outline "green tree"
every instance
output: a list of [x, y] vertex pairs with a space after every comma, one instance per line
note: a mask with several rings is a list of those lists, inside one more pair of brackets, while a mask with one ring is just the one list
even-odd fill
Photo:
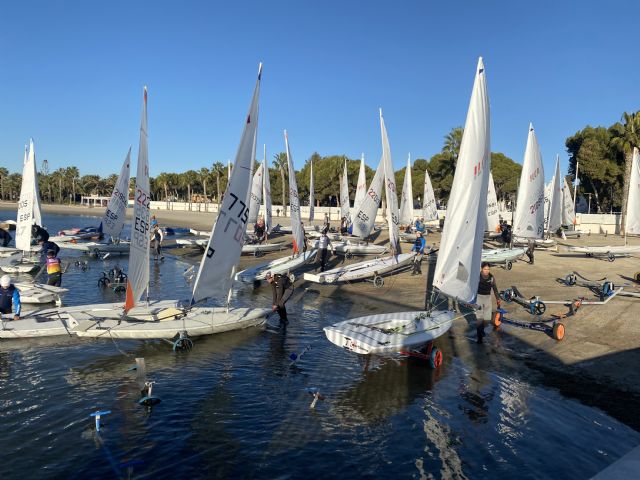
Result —
[[0, 199], [4, 200], [5, 198], [5, 179], [8, 177], [9, 173], [8, 169], [4, 167], [0, 167]]
[[[288, 166], [286, 152], [281, 152], [274, 155], [274, 160], [273, 162], [276, 168], [280, 172], [281, 180], [281, 184], [282, 204], [286, 216], [287, 205], [286, 200], [286, 187], [285, 180], [288, 175]], [[272, 190], [272, 195], [276, 196], [275, 195]]]
[[630, 113], [624, 112], [622, 118], [624, 123], [614, 125], [611, 129], [614, 134], [611, 143], [612, 146], [621, 152], [624, 157], [623, 183], [622, 200], [621, 234], [625, 234], [627, 207], [627, 202], [631, 173], [633, 154], [633, 149], [640, 146], [640, 112], [634, 113]]
[[453, 161], [455, 167], [459, 155], [464, 129], [461, 127], [455, 127], [444, 137], [445, 141], [442, 150], [443, 153], [448, 153]]

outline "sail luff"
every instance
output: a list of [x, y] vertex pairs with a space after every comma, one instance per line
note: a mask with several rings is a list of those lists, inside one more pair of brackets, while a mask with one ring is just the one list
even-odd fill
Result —
[[265, 214], [264, 218], [265, 222], [265, 230], [267, 233], [271, 233], [272, 223], [272, 208], [270, 188], [270, 183], [269, 170], [267, 162], [266, 151], [266, 145], [265, 143], [263, 154], [263, 193], [265, 210]]
[[446, 215], [446, 219], [434, 274], [433, 285], [446, 295], [469, 303], [476, 295], [479, 279], [483, 238], [486, 221], [486, 208], [490, 163], [490, 110], [484, 65], [481, 57], [478, 63], [457, 164]]
[[252, 224], [257, 221], [260, 207], [262, 202], [263, 182], [263, 169], [262, 164], [260, 164], [253, 175], [250, 197], [250, 206], [248, 223]]
[[542, 238], [544, 233], [544, 172], [540, 150], [533, 126], [530, 124], [520, 181], [513, 230], [514, 236], [524, 238]]
[[489, 175], [488, 191], [487, 200], [487, 225], [486, 230], [489, 232], [500, 232], [500, 221], [498, 207], [497, 196], [493, 179], [491, 171]]
[[389, 240], [392, 251], [396, 254], [400, 254], [399, 231], [399, 219], [397, 191], [393, 169], [389, 143], [385, 124], [381, 108], [380, 111], [380, 120], [382, 143], [382, 160], [384, 165], [385, 177], [385, 193], [387, 201], [387, 220], [389, 231]]
[[341, 218], [346, 218], [349, 224], [351, 222], [350, 217], [350, 204], [349, 193], [348, 178], [347, 161], [345, 158], [344, 164], [343, 173], [341, 177], [340, 200], [340, 212]]
[[561, 226], [562, 220], [562, 191], [561, 187], [560, 160], [558, 155], [556, 161], [555, 172], [551, 188], [547, 226], [547, 229], [550, 233], [556, 230]]
[[356, 206], [356, 210], [353, 219], [353, 235], [362, 238], [366, 238], [371, 232], [373, 228], [381, 200], [381, 196], [384, 180], [384, 163], [381, 158], [371, 184], [359, 206]]
[[304, 234], [301, 222], [300, 213], [300, 205], [294, 166], [290, 151], [287, 133], [285, 129], [284, 134], [288, 169], [289, 179], [289, 194], [292, 232], [293, 240], [293, 253], [296, 254], [302, 252], [304, 247]]
[[205, 299], [218, 296], [222, 298], [227, 294], [231, 280], [228, 274], [240, 259], [249, 213], [249, 206], [246, 202], [251, 184], [251, 175], [255, 154], [258, 123], [258, 109], [262, 64], [260, 64], [252, 99], [241, 137], [230, 179], [217, 219], [213, 226], [209, 241], [202, 258], [194, 286], [191, 303], [195, 303]]
[[423, 199], [422, 214], [425, 220], [429, 221], [438, 219], [438, 214], [433, 187], [431, 183], [429, 174], [427, 169], [425, 169], [425, 175], [423, 193]]
[[314, 208], [315, 198], [314, 185], [313, 164], [313, 160], [310, 160], [310, 177], [309, 200], [309, 222], [313, 221], [314, 217]]
[[363, 200], [365, 195], [367, 191], [366, 176], [365, 162], [364, 157], [364, 153], [362, 153], [358, 178], [355, 197], [354, 200], [354, 208], [358, 209]]
[[130, 147], [124, 161], [106, 210], [101, 223], [101, 229], [104, 234], [113, 238], [119, 238], [122, 232], [126, 218], [126, 210], [128, 205], [129, 193], [130, 171], [130, 165], [131, 147]]
[[35, 195], [34, 182], [34, 176], [35, 152], [33, 146], [33, 142], [31, 141], [27, 160], [23, 165], [23, 173], [17, 213], [16, 228], [16, 235], [15, 239], [16, 247], [24, 252], [28, 252], [31, 247], [31, 229], [34, 222], [34, 200]]
[[32, 172], [34, 185], [33, 212], [33, 221], [38, 225], [42, 226], [42, 221], [41, 204], [39, 184], [37, 170], [37, 166], [35, 156], [35, 149], [33, 139], [30, 139], [30, 143], [29, 147], [31, 152], [33, 152]]
[[409, 155], [406, 166], [401, 199], [400, 212], [400, 224], [407, 225], [412, 223], [414, 215], [413, 206], [412, 177], [410, 155]]
[[625, 223], [626, 227], [625, 236], [629, 234], [636, 235], [640, 235], [640, 155], [638, 149], [634, 147], [633, 152], [631, 174], [629, 185], [629, 191], [627, 201], [627, 217]]

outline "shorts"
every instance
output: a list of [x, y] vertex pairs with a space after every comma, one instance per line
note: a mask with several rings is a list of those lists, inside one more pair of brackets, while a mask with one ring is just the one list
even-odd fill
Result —
[[487, 321], [487, 322], [491, 321], [492, 311], [492, 295], [483, 295], [477, 294], [477, 304], [481, 307], [480, 311], [476, 311], [476, 317], [480, 320]]

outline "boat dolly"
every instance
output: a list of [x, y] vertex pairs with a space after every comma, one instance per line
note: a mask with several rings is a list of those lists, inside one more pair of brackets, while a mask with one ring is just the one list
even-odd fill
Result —
[[576, 285], [588, 288], [601, 299], [598, 303], [583, 301], [583, 304], [594, 304], [605, 303], [616, 295], [622, 291], [622, 287], [616, 288], [613, 282], [606, 279], [606, 277], [596, 280], [591, 280], [584, 277], [575, 271], [565, 276], [563, 283], [567, 286], [574, 286]]
[[[552, 318], [546, 321], [542, 320], [534, 322], [523, 322], [511, 319], [506, 316], [508, 312], [502, 308], [498, 308], [493, 318], [492, 322], [494, 329], [499, 330], [502, 324], [507, 324], [519, 328], [534, 330], [543, 332], [550, 336], [557, 341], [561, 341], [565, 338], [566, 329], [563, 323], [557, 320], [562, 316], [552, 316]], [[552, 325], [548, 323], [553, 322]]]
[[566, 300], [549, 300], [545, 301], [541, 300], [539, 296], [533, 296], [528, 299], [520, 292], [516, 286], [512, 286], [500, 292], [499, 296], [507, 303], [515, 302], [521, 305], [532, 315], [540, 316], [544, 314], [547, 308], [547, 304], [563, 304], [569, 306], [569, 311], [565, 313], [556, 313], [552, 314], [552, 317], [557, 318], [565, 318], [569, 316], [573, 316], [582, 305], [583, 303], [583, 299]]

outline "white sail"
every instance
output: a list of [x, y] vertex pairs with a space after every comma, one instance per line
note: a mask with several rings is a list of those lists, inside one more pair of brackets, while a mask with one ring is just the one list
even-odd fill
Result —
[[313, 221], [314, 217], [314, 208], [315, 198], [314, 185], [313, 164], [313, 160], [310, 160], [310, 178], [309, 201], [309, 222]]
[[482, 242], [486, 220], [486, 206], [490, 165], [490, 115], [484, 65], [480, 57], [478, 64], [454, 178], [447, 208], [446, 219], [434, 274], [434, 286], [446, 295], [467, 302], [471, 301], [476, 295], [480, 273]]
[[347, 162], [345, 158], [343, 173], [341, 178], [340, 193], [340, 212], [341, 218], [346, 218], [349, 224], [350, 222], [351, 224], [350, 209], [349, 188], [348, 183], [348, 179]]
[[255, 155], [255, 142], [258, 124], [258, 105], [262, 65], [260, 63], [258, 75], [249, 111], [246, 120], [232, 170], [228, 188], [223, 200], [218, 218], [214, 224], [205, 253], [202, 258], [194, 286], [192, 298], [192, 303], [198, 302], [207, 298], [219, 296], [223, 298], [227, 295], [232, 278], [229, 274], [240, 259], [249, 213], [249, 206], [245, 204], [249, 191]]
[[134, 196], [134, 207], [131, 232], [131, 241], [125, 304], [125, 313], [137, 305], [149, 282], [150, 221], [150, 204], [151, 198], [150, 194], [148, 148], [147, 117], [147, 87], [144, 88], [140, 132], [138, 158]]
[[413, 199], [411, 166], [410, 155], [409, 155], [405, 172], [401, 201], [400, 207], [399, 220], [400, 224], [407, 225], [412, 223], [414, 218]]
[[573, 202], [571, 190], [565, 178], [563, 178], [563, 185], [562, 196], [563, 200], [562, 217], [562, 225], [576, 225], [576, 219], [575, 210]]
[[101, 223], [102, 232], [106, 235], [115, 238], [119, 238], [124, 226], [129, 196], [130, 168], [130, 162], [131, 148], [130, 148], [122, 166], [119, 176]]
[[486, 230], [490, 232], [500, 232], [500, 222], [498, 205], [494, 182], [491, 171], [489, 175], [488, 191], [487, 200], [487, 226]]
[[365, 167], [364, 152], [361, 156], [361, 160], [358, 178], [355, 197], [354, 200], [354, 206], [356, 210], [364, 198], [366, 194], [367, 190], [366, 177], [366, 171]]
[[545, 224], [547, 223], [551, 193], [553, 181], [553, 177], [549, 183], [545, 185], [544, 192], [544, 214]]
[[629, 234], [638, 235], [640, 234], [640, 157], [638, 149], [634, 147], [633, 153], [631, 174], [629, 186], [627, 209], [627, 215], [625, 223], [625, 235]]
[[513, 232], [514, 236], [524, 238], [542, 238], [544, 231], [544, 172], [541, 154], [533, 126], [530, 124], [519, 187]]
[[263, 170], [264, 173], [263, 178], [263, 193], [265, 209], [264, 222], [265, 220], [265, 231], [270, 234], [272, 225], [272, 208], [270, 188], [270, 183], [269, 170], [267, 162], [266, 153], [266, 145], [264, 145]]
[[368, 236], [373, 228], [381, 200], [381, 196], [384, 180], [384, 163], [381, 159], [371, 184], [360, 204], [356, 206], [356, 210], [353, 219], [353, 235], [363, 238]]
[[555, 173], [552, 181], [547, 224], [547, 230], [550, 232], [556, 231], [561, 225], [562, 221], [562, 190], [561, 186], [560, 161], [559, 156], [557, 156], [556, 161]]
[[429, 174], [427, 169], [425, 169], [424, 187], [423, 194], [423, 198], [422, 215], [425, 221], [429, 221], [438, 219], [438, 214], [436, 202], [434, 193]]
[[397, 198], [397, 191], [393, 169], [389, 143], [381, 108], [380, 111], [380, 119], [382, 143], [382, 161], [385, 166], [385, 193], [387, 201], [387, 220], [389, 231], [389, 239], [391, 248], [396, 255], [400, 253], [399, 232], [399, 216]]
[[304, 233], [301, 221], [300, 212], [300, 205], [294, 166], [290, 151], [287, 132], [286, 129], [284, 133], [288, 168], [289, 181], [290, 213], [293, 241], [293, 250], [294, 254], [299, 253], [303, 250], [304, 238]]
[[29, 146], [30, 152], [33, 152], [33, 160], [32, 164], [34, 183], [34, 190], [33, 213], [33, 217], [35, 224], [42, 226], [41, 199], [40, 195], [39, 182], [37, 171], [37, 166], [35, 158], [35, 151], [33, 139], [30, 139], [30, 142]]
[[250, 206], [248, 223], [252, 224], [257, 221], [260, 207], [262, 202], [263, 184], [263, 167], [261, 163], [254, 174], [250, 194]]
[[35, 153], [32, 140], [31, 142], [27, 160], [23, 165], [23, 170], [22, 181], [17, 213], [16, 235], [15, 239], [16, 247], [24, 252], [29, 252], [31, 245], [31, 229], [34, 222], [35, 184]]

